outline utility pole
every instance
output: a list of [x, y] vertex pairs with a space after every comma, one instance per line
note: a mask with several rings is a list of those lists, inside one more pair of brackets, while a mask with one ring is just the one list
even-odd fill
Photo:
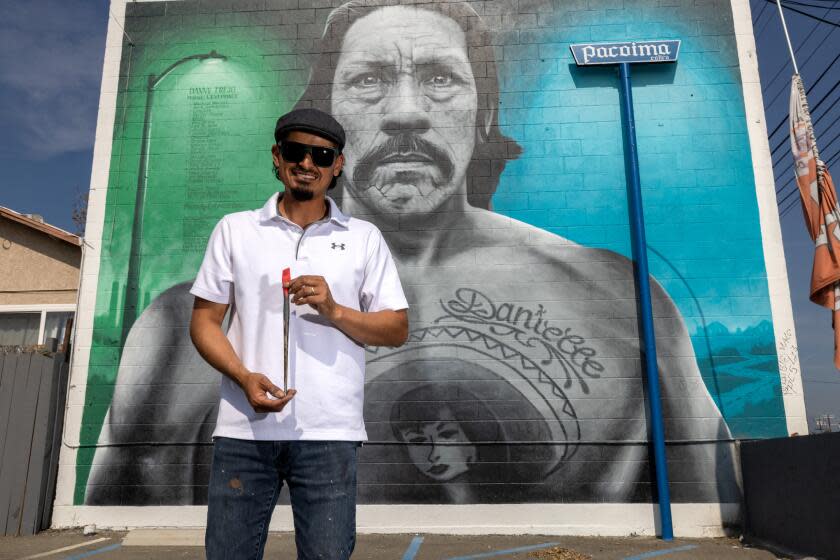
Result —
[[836, 425], [840, 426], [835, 420], [835, 416], [830, 414], [824, 414], [819, 416], [815, 417], [816, 430], [820, 433], [833, 432], [833, 426]]

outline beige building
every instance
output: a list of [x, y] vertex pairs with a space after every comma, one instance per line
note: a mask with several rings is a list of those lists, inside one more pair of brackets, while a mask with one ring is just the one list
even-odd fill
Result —
[[62, 342], [67, 322], [75, 313], [79, 282], [81, 255], [81, 238], [45, 222], [38, 216], [21, 214], [0, 206], [0, 346], [29, 346], [39, 344], [54, 347]]

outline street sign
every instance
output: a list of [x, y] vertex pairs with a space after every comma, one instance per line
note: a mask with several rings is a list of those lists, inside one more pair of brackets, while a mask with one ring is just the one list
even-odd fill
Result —
[[620, 42], [610, 43], [587, 43], [569, 45], [578, 66], [603, 65], [630, 63], [675, 62], [677, 59], [681, 42], [680, 40], [653, 40], [649, 41]]

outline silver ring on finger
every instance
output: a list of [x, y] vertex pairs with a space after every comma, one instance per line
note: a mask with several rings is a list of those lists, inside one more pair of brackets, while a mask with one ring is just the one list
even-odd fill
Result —
[[310, 295], [314, 295], [315, 294], [315, 290], [314, 287], [310, 286], [309, 285]]

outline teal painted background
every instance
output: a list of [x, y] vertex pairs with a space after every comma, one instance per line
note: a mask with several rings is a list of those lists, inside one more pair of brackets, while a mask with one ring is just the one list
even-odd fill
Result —
[[541, 21], [548, 29], [518, 31], [519, 45], [502, 48], [503, 60], [498, 63], [503, 92], [500, 113], [502, 128], [521, 143], [525, 153], [507, 166], [493, 201], [495, 210], [585, 245], [606, 248], [631, 257], [617, 69], [608, 67], [577, 68], [569, 49], [569, 43], [653, 39], [682, 39], [678, 64], [634, 66], [632, 79], [646, 229], [651, 272], [675, 300], [687, 324], [704, 379], [735, 437], [765, 437], [786, 435], [786, 429], [744, 105], [730, 8], [727, 3], [703, 4], [668, 2], [670, 7], [648, 2], [604, 2], [602, 8], [574, 10], [581, 3], [569, 2], [570, 11]]

